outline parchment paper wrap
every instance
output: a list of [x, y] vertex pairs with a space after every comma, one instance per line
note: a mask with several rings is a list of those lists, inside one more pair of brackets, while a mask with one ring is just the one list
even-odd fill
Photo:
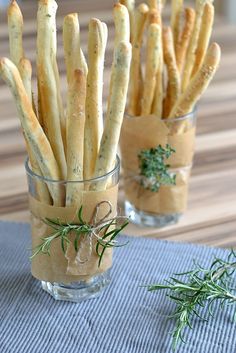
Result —
[[[31, 270], [34, 277], [40, 280], [51, 282], [55, 282], [68, 283], [83, 280], [88, 280], [95, 275], [107, 271], [112, 265], [112, 249], [107, 249], [104, 254], [100, 267], [98, 267], [98, 257], [93, 246], [91, 259], [83, 264], [77, 262], [77, 254], [73, 246], [73, 236], [71, 237], [72, 243], [70, 245], [65, 256], [61, 248], [60, 239], [53, 240], [50, 250], [51, 256], [39, 254], [32, 259], [32, 263]], [[63, 222], [75, 223], [78, 222], [77, 214], [81, 205], [83, 205], [83, 220], [89, 222], [98, 203], [102, 201], [109, 201], [112, 206], [112, 213], [109, 218], [116, 215], [117, 205], [118, 185], [104, 191], [87, 191], [81, 192], [81, 203], [77, 208], [71, 207], [54, 207], [40, 202], [31, 196], [29, 198], [29, 203], [31, 214], [32, 247], [33, 249], [43, 241], [39, 238], [43, 238], [51, 234], [54, 231], [42, 221], [46, 218], [55, 219], [59, 218]], [[85, 237], [79, 244], [80, 252], [80, 257], [86, 258], [89, 244]], [[107, 206], [103, 204], [100, 209], [99, 218], [104, 217], [108, 211]], [[93, 240], [93, 245], [97, 242]]]
[[123, 123], [120, 141], [120, 145], [122, 157], [122, 168], [138, 172], [139, 172], [138, 155], [141, 150], [148, 149], [162, 145], [163, 148], [168, 144], [177, 151], [168, 159], [168, 164], [170, 164], [172, 168], [177, 168], [192, 165], [195, 143], [195, 134], [196, 128], [191, 122], [187, 125], [187, 121], [162, 120], [153, 115], [148, 116], [144, 116], [125, 118]]
[[176, 172], [176, 185], [170, 186], [161, 186], [158, 192], [154, 192], [144, 189], [140, 184], [140, 178], [137, 176], [132, 176], [127, 173], [124, 178], [124, 188], [126, 196], [130, 203], [134, 205], [138, 209], [144, 212], [163, 215], [167, 214], [171, 214], [182, 213], [186, 210], [187, 206], [188, 194], [188, 185], [190, 173], [191, 168], [187, 168]]
[[[158, 214], [164, 214], [181, 213], [186, 210], [187, 205], [189, 176], [194, 154], [195, 140], [195, 131], [196, 133], [194, 114], [187, 120], [162, 120], [153, 115], [148, 116], [125, 117], [122, 128], [120, 144], [124, 177], [124, 186], [126, 197], [137, 209], [146, 212]], [[160, 145], [164, 147], [168, 144], [177, 151], [168, 159], [167, 163], [173, 168], [178, 169], [177, 173], [176, 185], [172, 186], [162, 186], [158, 192], [153, 192], [146, 190], [140, 185], [139, 178], [139, 164], [138, 155], [142, 149], [147, 149], [154, 148]], [[186, 170], [180, 171], [187, 166]]]

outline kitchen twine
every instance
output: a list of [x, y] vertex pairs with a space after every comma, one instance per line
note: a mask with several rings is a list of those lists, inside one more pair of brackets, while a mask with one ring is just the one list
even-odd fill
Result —
[[[78, 263], [83, 264], [87, 263], [90, 259], [92, 255], [93, 247], [93, 239], [97, 240], [102, 245], [106, 246], [108, 244], [115, 247], [118, 242], [115, 240], [103, 239], [100, 234], [105, 228], [109, 228], [113, 222], [118, 222], [122, 220], [128, 221], [128, 218], [125, 216], [120, 216], [116, 214], [114, 217], [109, 218], [113, 211], [113, 208], [111, 202], [106, 200], [107, 201], [102, 201], [98, 203], [94, 209], [92, 216], [89, 222], [84, 224], [88, 227], [88, 232], [82, 235], [87, 238], [89, 242], [88, 247], [88, 254], [83, 260], [80, 253], [80, 248], [77, 253], [76, 259]], [[107, 205], [108, 209], [107, 213], [103, 217], [99, 219], [99, 212], [103, 205]], [[49, 226], [51, 226], [43, 220], [41, 220]], [[81, 224], [73, 224], [75, 227]]]
[[[111, 246], [115, 246], [118, 242], [115, 240], [109, 240], [104, 239], [99, 235], [101, 231], [107, 227], [108, 228], [110, 227], [111, 223], [123, 220], [128, 220], [128, 218], [124, 216], [119, 216], [117, 215], [111, 218], [108, 217], [112, 214], [112, 205], [110, 201], [102, 201], [97, 204], [95, 208], [92, 216], [89, 223], [86, 225], [91, 226], [86, 235], [88, 237], [89, 241], [89, 249], [87, 257], [83, 260], [81, 259], [80, 252], [80, 248], [78, 251], [76, 259], [77, 259], [80, 264], [83, 264], [89, 261], [91, 257], [93, 248], [92, 243], [93, 243], [93, 239], [95, 239], [100, 243], [105, 244], [103, 245], [110, 244]], [[105, 215], [105, 216], [100, 219], [99, 218], [99, 213], [101, 206], [106, 204], [107, 206], [108, 204], [108, 211]]]

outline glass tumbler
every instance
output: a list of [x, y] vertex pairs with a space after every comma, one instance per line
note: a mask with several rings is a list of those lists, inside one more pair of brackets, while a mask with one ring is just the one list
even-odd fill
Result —
[[[124, 176], [125, 206], [125, 212], [127, 216], [129, 215], [132, 222], [138, 225], [157, 227], [162, 227], [176, 223], [187, 208], [189, 180], [194, 154], [196, 127], [196, 109], [193, 112], [181, 117], [170, 119], [158, 119], [155, 115], [143, 116], [131, 116], [127, 114], [125, 116], [121, 134], [120, 144], [123, 176]], [[139, 161], [138, 157], [141, 151], [158, 147], [159, 145], [164, 148], [169, 145], [176, 151], [164, 162], [170, 166], [169, 172], [171, 176], [175, 175], [176, 181], [175, 185], [161, 185], [158, 191], [152, 191], [143, 186], [145, 183], [140, 171]]]
[[[57, 300], [62, 300], [78, 302], [98, 296], [104, 288], [110, 284], [110, 270], [112, 266], [112, 248], [106, 248], [101, 260], [97, 252], [98, 238], [102, 235], [96, 231], [103, 224], [108, 224], [112, 218], [116, 216], [117, 208], [118, 186], [120, 170], [120, 162], [118, 156], [114, 168], [111, 172], [100, 177], [89, 180], [75, 181], [58, 181], [48, 179], [34, 173], [28, 160], [25, 165], [28, 183], [29, 197], [29, 204], [31, 216], [32, 254], [31, 271], [33, 276], [41, 282], [42, 288]], [[42, 243], [58, 231], [58, 225], [76, 225], [81, 224], [81, 217], [85, 224], [93, 227], [91, 232], [81, 234], [71, 231], [69, 241], [55, 236], [51, 242], [49, 253], [45, 249], [36, 254]], [[73, 194], [73, 205], [67, 196]], [[75, 238], [77, 242], [77, 248], [75, 248]]]

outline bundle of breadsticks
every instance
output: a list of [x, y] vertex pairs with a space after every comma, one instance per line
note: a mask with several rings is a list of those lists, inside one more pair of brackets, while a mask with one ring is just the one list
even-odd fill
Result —
[[[120, 0], [128, 9], [130, 17], [132, 52], [132, 56], [127, 111], [123, 124], [120, 142], [124, 180], [124, 187], [127, 200], [137, 209], [142, 211], [160, 215], [167, 214], [180, 214], [186, 209], [189, 178], [194, 154], [196, 127], [196, 111], [195, 106], [205, 91], [216, 72], [219, 65], [221, 54], [220, 48], [217, 43], [210, 44], [214, 18], [214, 6], [211, 0], [195, 0], [196, 7], [185, 7], [184, 0], [172, 0], [170, 25], [164, 25], [163, 14], [164, 2], [160, 0], [150, 0], [135, 7], [135, 0]], [[145, 189], [138, 157], [141, 151], [149, 151], [160, 146], [164, 148], [169, 144], [175, 151], [167, 162], [176, 177], [175, 185], [162, 184], [160, 188], [155, 192]], [[148, 183], [152, 183], [151, 178]]]
[[[186, 7], [183, 0], [172, 0], [171, 7], [171, 22], [168, 27], [163, 24], [162, 14], [164, 2], [160, 0], [149, 0], [148, 5], [144, 3], [135, 8], [135, 0], [120, 0], [127, 8], [130, 14], [132, 53], [132, 57], [128, 107], [128, 113], [133, 116], [145, 116], [152, 114], [162, 119], [183, 116], [191, 112], [214, 76], [219, 64], [221, 52], [219, 47], [215, 42], [209, 46], [214, 18], [214, 9], [213, 0], [196, 0], [196, 8]], [[141, 54], [144, 49], [146, 59], [144, 66], [141, 62]]]
[[[103, 81], [104, 59], [108, 33], [106, 24], [94, 18], [89, 21], [88, 43], [88, 58], [87, 63], [80, 44], [80, 27], [77, 13], [70, 14], [65, 17], [63, 25], [63, 40], [67, 79], [68, 85], [66, 110], [63, 105], [63, 101], [60, 88], [60, 77], [57, 62], [57, 38], [56, 19], [57, 3], [53, 0], [39, 0], [37, 16], [37, 55], [36, 59], [38, 96], [36, 102], [36, 95], [32, 93], [32, 70], [30, 61], [26, 58], [23, 46], [23, 17], [16, 0], [11, 0], [8, 10], [8, 17], [10, 52], [10, 59], [0, 58], [0, 75], [10, 88], [15, 100], [29, 156], [30, 164], [34, 173], [49, 180], [60, 181], [78, 181], [87, 180], [104, 175], [112, 170], [115, 165], [117, 148], [125, 107], [129, 78], [131, 55], [131, 46], [129, 42], [129, 17], [127, 8], [119, 4], [114, 9], [115, 18], [117, 29], [112, 68], [108, 103], [104, 128], [103, 124]], [[58, 184], [48, 182], [47, 186], [40, 182], [36, 189], [42, 202], [58, 206], [72, 206], [77, 204], [80, 190], [76, 183], [68, 184], [66, 194]], [[105, 184], [99, 183], [96, 188], [106, 188]]]

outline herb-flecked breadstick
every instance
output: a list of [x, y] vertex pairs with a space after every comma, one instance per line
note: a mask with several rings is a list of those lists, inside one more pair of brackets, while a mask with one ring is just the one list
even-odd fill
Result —
[[110, 96], [102, 139], [98, 157], [96, 163], [94, 176], [97, 177], [105, 174], [112, 170], [115, 162], [121, 127], [125, 110], [126, 98], [128, 88], [131, 56], [131, 43], [121, 42], [115, 50], [114, 57], [114, 63], [112, 71], [113, 79], [109, 94]]
[[201, 28], [199, 36], [198, 43], [196, 51], [196, 58], [192, 74], [192, 76], [194, 76], [201, 66], [208, 48], [208, 47], [212, 32], [214, 19], [214, 7], [212, 4], [206, 3], [204, 7], [202, 18]]
[[187, 54], [183, 72], [182, 85], [182, 91], [184, 92], [188, 85], [191, 79], [192, 72], [196, 57], [196, 50], [198, 42], [201, 25], [204, 6], [207, 0], [196, 0], [196, 13], [193, 31], [187, 52]]
[[193, 8], [189, 7], [185, 8], [184, 15], [184, 26], [179, 40], [177, 44], [176, 53], [176, 58], [177, 64], [180, 74], [182, 73], [182, 70], [185, 63], [186, 55], [189, 44], [193, 29], [194, 25], [195, 17], [195, 11]]
[[84, 136], [84, 179], [87, 180], [92, 178], [99, 149], [103, 130], [103, 108], [102, 104], [103, 86], [103, 80], [104, 60], [107, 38], [104, 31], [104, 24], [97, 19], [90, 19], [89, 27], [88, 50], [88, 69], [87, 86], [86, 109], [86, 118]]
[[159, 64], [157, 73], [156, 78], [156, 84], [154, 96], [154, 100], [152, 109], [152, 113], [156, 116], [161, 119], [162, 118], [163, 108], [163, 77], [163, 64], [164, 66], [163, 55], [162, 34], [162, 20], [160, 11], [156, 9], [154, 9], [149, 11], [148, 20], [149, 23], [157, 23], [160, 27], [161, 32], [159, 45], [160, 51]]
[[141, 67], [141, 55], [140, 51], [142, 46], [143, 34], [148, 13], [149, 9], [145, 3], [141, 3], [135, 13], [135, 22], [134, 41], [132, 47], [132, 59], [130, 77], [129, 89], [128, 108], [128, 113], [131, 115], [140, 115], [141, 105], [140, 103], [142, 94], [143, 82]]
[[[7, 58], [2, 58], [0, 61], [0, 74], [9, 87], [15, 99], [18, 113], [21, 123], [22, 129], [28, 145], [37, 160], [44, 177], [54, 180], [61, 180], [61, 175], [55, 158], [49, 142], [43, 131], [33, 110], [26, 92], [17, 67]], [[61, 206], [63, 202], [61, 193], [57, 186], [53, 183], [49, 183], [50, 192], [52, 196], [55, 206]]]
[[37, 19], [37, 64], [39, 99], [39, 109], [44, 130], [50, 142], [53, 151], [59, 166], [62, 179], [66, 180], [66, 174], [67, 170], [64, 147], [62, 136], [60, 116], [61, 116], [61, 107], [58, 98], [59, 95], [57, 81], [55, 73], [55, 21], [57, 6], [56, 2], [53, 0], [40, 0], [39, 3]]
[[10, 55], [11, 59], [16, 66], [18, 67], [20, 60], [24, 57], [24, 53], [22, 40], [23, 30], [23, 17], [20, 9], [16, 1], [12, 0], [9, 5], [7, 15], [8, 13], [8, 29], [9, 35]]
[[[31, 85], [32, 73], [32, 68], [31, 64], [29, 60], [25, 58], [22, 58], [18, 64], [18, 68], [26, 93], [31, 104], [32, 106], [32, 89]], [[39, 181], [40, 182], [36, 182], [36, 189], [38, 196], [39, 200], [47, 204], [51, 204], [51, 198], [48, 190], [46, 185], [43, 182]], [[39, 166], [38, 162], [29, 144], [26, 139], [26, 141], [27, 149], [29, 157], [30, 164], [33, 172], [38, 175], [42, 176], [42, 173]]]
[[130, 26], [130, 42], [133, 43], [134, 37], [135, 18], [135, 0], [120, 0], [120, 4], [125, 5], [128, 10], [129, 14]]
[[74, 71], [79, 69], [84, 71], [86, 75], [88, 70], [80, 44], [80, 29], [78, 17], [78, 13], [72, 13], [67, 15], [64, 19], [63, 26], [63, 41], [65, 61], [66, 65], [67, 79], [68, 85], [73, 78]]
[[180, 94], [181, 89], [180, 84], [180, 76], [179, 71], [177, 67], [175, 54], [174, 47], [172, 32], [170, 27], [166, 27], [163, 31], [163, 43], [164, 59], [167, 67], [168, 77], [167, 93], [164, 105], [164, 116], [165, 118], [169, 116], [169, 113], [175, 104]]
[[130, 30], [129, 13], [126, 7], [119, 3], [118, 3], [114, 5], [113, 12], [113, 17], [116, 30], [115, 33], [115, 37], [114, 46], [116, 46], [122, 41], [130, 41]]
[[[82, 181], [83, 177], [84, 137], [85, 112], [86, 90], [86, 74], [81, 70], [75, 70], [68, 89], [67, 106], [67, 181]], [[68, 183], [66, 193], [66, 205], [69, 206], [77, 205], [80, 198], [79, 191], [81, 191], [81, 187], [77, 184], [73, 183]]]
[[208, 50], [204, 61], [202, 66], [191, 81], [189, 85], [186, 90], [180, 97], [173, 108], [169, 116], [170, 118], [182, 116], [191, 112], [199, 99], [204, 92], [207, 88], [210, 82], [214, 76], [219, 65], [221, 55], [221, 51], [219, 45], [215, 43], [213, 43]]
[[32, 77], [32, 68], [31, 63], [28, 59], [24, 58], [22, 58], [19, 63], [18, 66], [19, 71], [27, 94], [31, 104], [32, 104], [32, 81], [31, 83]]
[[147, 37], [147, 47], [146, 62], [146, 66], [144, 82], [144, 87], [143, 94], [141, 111], [141, 115], [145, 116], [146, 115], [151, 114], [156, 84], [156, 77], [159, 66], [161, 49], [160, 47], [161, 39], [161, 30], [158, 24], [152, 23], [154, 24], [149, 25]]
[[175, 51], [176, 53], [177, 46], [178, 40], [179, 42], [180, 28], [180, 19], [182, 11], [183, 5], [183, 0], [172, 0], [171, 7], [172, 7], [171, 16], [171, 25], [173, 36]]

